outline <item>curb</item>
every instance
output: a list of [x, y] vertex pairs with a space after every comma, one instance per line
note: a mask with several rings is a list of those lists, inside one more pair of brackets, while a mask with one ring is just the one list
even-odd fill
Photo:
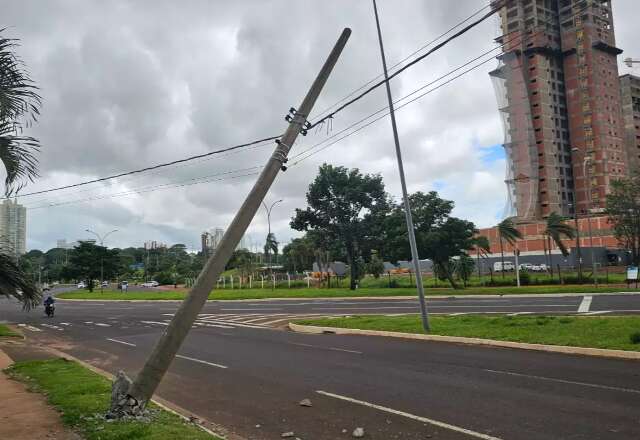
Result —
[[[150, 400], [159, 407], [179, 417], [185, 421], [193, 424], [208, 434], [225, 439], [228, 435], [225, 433], [215, 432], [198, 423], [192, 422], [192, 417], [198, 420], [210, 422], [205, 418], [199, 416], [190, 411], [187, 410], [162, 398], [156, 396]], [[54, 348], [45, 346], [46, 347], [40, 347], [60, 358], [63, 358], [71, 360], [77, 363], [95, 373], [111, 381], [114, 379], [114, 375], [108, 372], [75, 357], [67, 353], [58, 350]], [[10, 359], [5, 353], [4, 353], [0, 347], [0, 356], [3, 355]]]
[[472, 345], [477, 345], [493, 347], [510, 348], [567, 354], [633, 360], [640, 360], [640, 352], [636, 352], [620, 350], [579, 347], [525, 343], [476, 338], [449, 336], [417, 334], [387, 331], [382, 331], [340, 328], [333, 327], [311, 326], [289, 323], [289, 327], [292, 331], [301, 333], [316, 334], [361, 335], [383, 337], [389, 337], [424, 341], [454, 343]]
[[[592, 296], [616, 296], [620, 295], [635, 296], [640, 295], [639, 291], [627, 292], [622, 291], [620, 292], [595, 292], [573, 293], [555, 293], [533, 294], [506, 294], [450, 295], [427, 295], [425, 300], [436, 299], [471, 299], [518, 298], [554, 298]], [[372, 300], [415, 300], [417, 296], [411, 296], [403, 295], [401, 296], [365, 296], [343, 297], [289, 297], [245, 299], [208, 299], [207, 303], [214, 302], [228, 303], [235, 302], [261, 302], [284, 301], [326, 301], [330, 300], [335, 301]], [[57, 297], [58, 301], [83, 302], [181, 302], [184, 299], [159, 299], [155, 300], [149, 299], [91, 299], [61, 298]]]

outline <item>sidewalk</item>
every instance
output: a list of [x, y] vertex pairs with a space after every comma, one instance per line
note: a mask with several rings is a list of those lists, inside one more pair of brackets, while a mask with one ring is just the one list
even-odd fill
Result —
[[[0, 439], [25, 440], [41, 439], [54, 440], [79, 440], [81, 437], [63, 427], [60, 415], [51, 407], [47, 404], [45, 398], [37, 393], [29, 392], [23, 384], [8, 378], [4, 372], [0, 372]], [[0, 347], [0, 370], [7, 368], [14, 362]]]

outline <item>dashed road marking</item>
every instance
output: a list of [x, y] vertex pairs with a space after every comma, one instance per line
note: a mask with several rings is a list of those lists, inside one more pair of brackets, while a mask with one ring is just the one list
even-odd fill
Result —
[[111, 325], [110, 324], [102, 323], [95, 323], [96, 326], [105, 327], [111, 327]]
[[136, 347], [136, 344], [131, 343], [115, 339], [110, 338], [106, 338], [106, 340], [121, 344], [131, 346]]
[[324, 347], [310, 344], [291, 342], [288, 343], [292, 345], [293, 345], [319, 349], [344, 352], [356, 354], [363, 354], [363, 352], [359, 351], [340, 348], [332, 347]]
[[44, 324], [40, 324], [44, 327], [50, 328], [56, 330], [61, 331], [65, 330], [63, 328], [55, 325], [43, 323]]
[[617, 391], [638, 394], [640, 394], [640, 390], [628, 388], [619, 387], [597, 384], [575, 381], [553, 378], [506, 371], [487, 369], [482, 369], [484, 371], [497, 374], [501, 374], [518, 377], [522, 377], [553, 382], [568, 384], [601, 389]]
[[26, 324], [18, 324], [18, 326], [26, 329], [32, 331], [37, 332], [41, 332], [42, 330], [36, 327]]
[[176, 357], [194, 362], [203, 364], [219, 368], [225, 369], [229, 368], [227, 366], [210, 362], [198, 359], [185, 356], [177, 354]]
[[485, 440], [501, 440], [500, 438], [474, 431], [454, 425], [428, 418], [393, 409], [372, 403], [345, 396], [318, 390], [317, 389], [316, 393], [326, 396], [357, 404], [392, 414], [404, 417], [457, 432], [473, 437]]

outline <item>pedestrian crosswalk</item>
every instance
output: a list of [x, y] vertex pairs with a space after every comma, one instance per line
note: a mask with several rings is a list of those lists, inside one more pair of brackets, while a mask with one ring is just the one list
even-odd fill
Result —
[[[321, 314], [264, 314], [254, 313], [238, 314], [218, 313], [214, 314], [210, 313], [199, 314], [193, 327], [203, 327], [224, 328], [228, 329], [235, 328], [256, 328], [260, 329], [269, 328], [276, 328], [284, 326], [289, 322], [300, 319], [317, 318], [325, 318], [333, 315]], [[165, 322], [168, 323], [173, 314], [167, 314], [162, 315], [168, 317]]]

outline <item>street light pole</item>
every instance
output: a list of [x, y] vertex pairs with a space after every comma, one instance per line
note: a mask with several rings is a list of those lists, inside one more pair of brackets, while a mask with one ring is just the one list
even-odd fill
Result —
[[373, 0], [373, 4], [378, 36], [379, 44], [383, 67], [384, 75], [386, 82], [386, 89], [389, 106], [389, 112], [391, 120], [396, 153], [403, 197], [403, 201], [409, 241], [413, 264], [416, 275], [416, 286], [418, 294], [423, 328], [427, 334], [429, 331], [429, 325], [427, 309], [422, 280], [422, 276], [415, 235], [415, 230], [407, 190], [398, 133], [393, 102], [390, 87], [383, 43], [376, 1], [377, 0]]
[[[104, 240], [111, 234], [118, 231], [117, 229], [109, 232], [103, 236], [101, 236], [97, 233], [89, 229], [86, 229], [85, 231], [93, 234], [98, 238], [101, 247], [104, 247]], [[101, 256], [101, 270], [100, 289], [102, 294], [103, 292], [103, 287], [102, 285], [104, 280], [103, 261], [103, 256]]]
[[597, 266], [595, 258], [594, 245], [593, 240], [592, 225], [590, 212], [592, 208], [591, 176], [587, 172], [587, 163], [592, 161], [590, 157], [585, 157], [583, 161], [583, 175], [586, 179], [587, 195], [587, 209], [588, 231], [590, 239], [590, 250], [592, 262], [592, 267], [595, 287], [598, 288]]
[[[267, 243], [265, 244], [268, 244], [271, 237], [270, 217], [271, 213], [272, 210], [275, 205], [284, 201], [281, 199], [272, 203], [270, 207], [267, 207], [266, 203], [263, 201], [262, 203], [264, 207], [267, 212], [268, 228]], [[272, 264], [271, 255], [271, 251], [267, 246], [268, 257], [269, 257], [268, 261], [270, 276], [273, 277]]]

